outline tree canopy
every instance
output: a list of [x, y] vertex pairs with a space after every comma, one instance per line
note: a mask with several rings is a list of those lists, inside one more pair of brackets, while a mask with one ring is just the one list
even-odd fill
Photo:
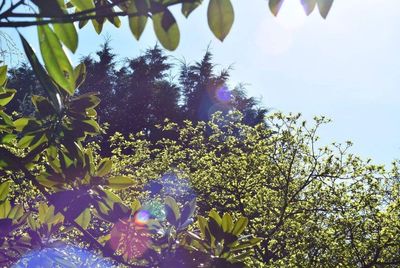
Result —
[[[172, 61], [159, 46], [148, 49], [143, 55], [129, 59], [125, 59], [123, 64], [117, 67], [117, 57], [113, 52], [109, 42], [105, 42], [96, 53], [96, 57], [88, 56], [81, 58], [87, 69], [86, 81], [80, 85], [77, 95], [82, 95], [95, 91], [102, 100], [98, 107], [98, 118], [101, 124], [107, 123], [107, 137], [117, 132], [127, 135], [135, 132], [143, 131], [152, 142], [165, 137], [166, 133], [160, 131], [156, 126], [162, 124], [166, 118], [178, 123], [188, 119], [194, 122], [210, 120], [214, 112], [221, 111], [225, 114], [234, 110], [238, 110], [243, 114], [245, 124], [256, 125], [263, 122], [267, 110], [259, 105], [259, 101], [253, 97], [247, 97], [245, 89], [239, 85], [231, 89], [228, 85], [229, 73], [229, 67], [218, 72], [212, 60], [212, 53], [208, 50], [201, 60], [192, 64]], [[45, 96], [45, 92], [33, 71], [26, 63], [9, 71], [8, 86], [17, 90], [16, 95], [7, 108], [8, 111], [16, 111], [25, 116], [30, 115], [34, 112], [34, 108], [27, 100], [33, 95]]]

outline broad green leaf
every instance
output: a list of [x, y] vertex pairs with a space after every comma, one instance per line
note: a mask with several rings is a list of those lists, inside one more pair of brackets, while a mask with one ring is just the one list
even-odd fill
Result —
[[135, 184], [135, 181], [128, 177], [124, 176], [117, 176], [107, 179], [107, 185], [111, 188], [118, 190], [127, 188]]
[[12, 99], [14, 96], [16, 92], [16, 90], [5, 90], [4, 92], [0, 92], [0, 106], [4, 106], [8, 104]]
[[279, 12], [284, 1], [285, 0], [269, 0], [269, 7], [271, 11], [274, 15], [274, 17], [275, 15], [276, 17]]
[[62, 41], [64, 45], [70, 49], [74, 54], [76, 50], [78, 45], [78, 36], [77, 32], [73, 23], [59, 23], [57, 24], [53, 24], [55, 34], [56, 34], [58, 38]]
[[192, 3], [182, 3], [182, 6], [181, 11], [183, 15], [187, 18], [202, 2], [202, 0], [197, 1]]
[[35, 136], [31, 135], [26, 135], [24, 136], [18, 141], [17, 146], [20, 148], [25, 148], [29, 147]]
[[0, 219], [4, 218], [8, 218], [7, 217], [9, 214], [11, 210], [11, 205], [9, 200], [6, 200], [0, 204]]
[[41, 64], [40, 63], [36, 55], [31, 47], [24, 37], [20, 34], [20, 38], [22, 42], [25, 53], [26, 54], [34, 72], [50, 99], [55, 109], [58, 113], [62, 110], [63, 106], [61, 101], [61, 97], [56, 86], [51, 80]]
[[179, 44], [180, 38], [180, 34], [178, 26], [175, 19], [170, 11], [167, 9], [163, 12], [154, 14], [152, 18], [153, 20], [153, 25], [155, 33], [158, 39], [163, 46], [167, 49], [171, 51], [175, 50]]
[[0, 184], [0, 203], [4, 201], [6, 199], [9, 192], [9, 188], [12, 182], [11, 181], [7, 181]]
[[306, 14], [307, 15], [311, 14], [315, 7], [317, 2], [317, 0], [301, 0], [301, 2], [303, 6], [304, 10]]
[[222, 223], [222, 219], [218, 213], [215, 209], [212, 209], [209, 213], [209, 217], [215, 219], [217, 223], [221, 225]]
[[207, 220], [202, 216], [198, 216], [198, 222], [197, 220], [198, 226], [203, 236], [205, 236], [206, 232], [206, 229], [208, 226]]
[[73, 95], [75, 91], [74, 74], [72, 66], [67, 56], [64, 51], [60, 42], [56, 35], [51, 28], [47, 25], [38, 26], [38, 33], [39, 41], [41, 52], [47, 71], [57, 84], [67, 91], [71, 95]]
[[112, 165], [112, 161], [109, 159], [103, 159], [100, 163], [98, 167], [96, 176], [97, 176], [101, 177], [106, 175], [111, 171]]
[[17, 220], [23, 216], [24, 212], [24, 210], [22, 206], [20, 205], [15, 205], [10, 211], [8, 216], [10, 219]]
[[[170, 198], [169, 196], [164, 199], [165, 205], [165, 206], [169, 208], [172, 213], [176, 221], [177, 220], [180, 218], [180, 214], [179, 207], [175, 200], [171, 196]], [[167, 218], [168, 216], [168, 209], [167, 211]]]
[[132, 33], [135, 37], [138, 41], [139, 40], [145, 28], [147, 21], [147, 16], [133, 16], [129, 17], [129, 26]]
[[246, 227], [248, 223], [248, 219], [246, 217], [242, 217], [238, 219], [235, 224], [232, 233], [237, 236], [238, 236], [243, 232]]
[[7, 65], [3, 65], [5, 66], [1, 66], [0, 69], [0, 85], [4, 85], [7, 79]]
[[321, 15], [324, 19], [326, 18], [332, 6], [334, 0], [317, 0], [319, 11]]
[[75, 79], [76, 88], [78, 88], [82, 85], [86, 78], [86, 67], [84, 63], [80, 63], [79, 65], [75, 67], [74, 72], [74, 81]]
[[210, 0], [208, 7], [208, 15], [207, 13], [209, 27], [214, 34], [219, 40], [223, 41], [230, 31], [234, 21], [234, 10], [230, 0]]
[[90, 210], [91, 209], [87, 208], [80, 214], [78, 218], [75, 219], [75, 222], [80, 225], [83, 229], [87, 229], [89, 225], [91, 220], [91, 215]]
[[233, 226], [233, 221], [231, 215], [228, 213], [224, 213], [223, 217], [222, 218], [222, 227], [224, 232], [230, 232], [232, 230]]
[[44, 202], [40, 202], [39, 204], [38, 211], [38, 218], [40, 223], [45, 223], [45, 219], [47, 212], [49, 208], [48, 207]]
[[104, 20], [100, 22], [96, 21], [98, 20], [93, 19], [92, 22], [92, 24], [94, 28], [98, 35], [99, 34], [102, 32], [102, 31], [104, 23]]
[[29, 118], [21, 118], [14, 121], [14, 127], [15, 127], [17, 131], [22, 131], [27, 124], [28, 124], [29, 120]]
[[196, 205], [196, 199], [193, 199], [183, 207], [181, 214], [180, 224], [182, 225], [184, 223], [192, 217], [195, 211]]

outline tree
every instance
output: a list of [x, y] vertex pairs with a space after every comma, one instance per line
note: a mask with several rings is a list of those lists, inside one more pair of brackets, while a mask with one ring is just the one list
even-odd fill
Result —
[[209, 121], [214, 112], [221, 111], [225, 114], [234, 110], [238, 110], [244, 115], [246, 124], [255, 125], [263, 122], [267, 110], [259, 106], [259, 102], [252, 97], [247, 98], [244, 87], [239, 86], [232, 90], [227, 85], [229, 78], [229, 69], [224, 69], [219, 73], [215, 75], [215, 64], [212, 63], [212, 54], [208, 50], [201, 61], [192, 65], [182, 64], [179, 80], [184, 100], [183, 110], [186, 116], [184, 118], [193, 122], [204, 121]]
[[[216, 210], [211, 210], [206, 217], [198, 216], [198, 232], [187, 231], [195, 210], [195, 200], [184, 204], [181, 209], [173, 198], [164, 199], [165, 220], [147, 212], [138, 201], [128, 206], [112, 191], [132, 186], [134, 182], [131, 177], [109, 175], [112, 165], [111, 160], [95, 158], [91, 149], [83, 146], [87, 136], [99, 134], [101, 130], [96, 121], [96, 108], [101, 100], [94, 94], [88, 93], [76, 97], [76, 91], [85, 80], [86, 68], [84, 64], [72, 66], [61, 45], [63, 44], [75, 53], [78, 45], [78, 36], [73, 21], [79, 21], [82, 27], [90, 19], [99, 33], [106, 19], [117, 26], [121, 23], [118, 16], [129, 16], [130, 26], [134, 35], [139, 38], [148, 16], [152, 17], [156, 34], [163, 46], [173, 51], [179, 43], [179, 31], [174, 18], [168, 7], [183, 3], [183, 14], [188, 14], [201, 2], [197, 1], [90, 1], [73, 0], [67, 4], [63, 1], [21, 0], [7, 4], [4, 0], [0, 6], [0, 27], [18, 27], [38, 25], [39, 44], [45, 67], [43, 67], [27, 41], [20, 35], [24, 50], [46, 96], [32, 95], [32, 102], [35, 108], [34, 114], [15, 119], [3, 111], [16, 92], [6, 86], [7, 67], [2, 66], [0, 70], [0, 132], [1, 136], [0, 167], [7, 178], [11, 178], [17, 186], [22, 182], [15, 177], [21, 174], [34, 191], [40, 192], [42, 201], [35, 207], [25, 208], [23, 204], [11, 200], [9, 196], [11, 181], [7, 180], [0, 184], [0, 248], [0, 261], [6, 266], [16, 261], [28, 250], [50, 246], [57, 249], [53, 239], [62, 236], [63, 231], [73, 228], [80, 233], [80, 240], [89, 248], [94, 248], [117, 263], [131, 267], [160, 266], [173, 263], [193, 267], [193, 263], [210, 267], [244, 266], [245, 259], [261, 239], [242, 235], [248, 223], [247, 218], [238, 216], [234, 220], [228, 212], [221, 216]], [[233, 22], [233, 9], [229, 0], [210, 0], [208, 17], [210, 28], [221, 41], [229, 31]], [[62, 265], [62, 255], [52, 254], [53, 258], [46, 258], [45, 264], [51, 266]], [[318, 6], [323, 15], [328, 11], [332, 1], [318, 0]], [[269, 1], [273, 8], [278, 8], [283, 1]], [[92, 222], [97, 227], [93, 233], [89, 228]], [[28, 6], [27, 13], [18, 12], [24, 7]], [[309, 8], [314, 1], [303, 1]], [[23, 258], [18, 265], [27, 264]]]
[[[182, 128], [172, 122], [163, 126], [165, 131], [175, 131], [179, 137], [179, 141], [164, 140], [158, 141], [156, 146], [146, 142], [142, 136], [131, 136], [127, 139], [119, 135], [113, 136], [114, 160], [118, 165], [113, 172], [117, 174], [124, 172], [135, 177], [146, 178], [135, 190], [129, 188], [124, 195], [128, 197], [144, 195], [142, 189], [161, 197], [175, 188], [174, 199], [185, 200], [190, 191], [180, 191], [179, 187], [189, 188], [196, 194], [200, 214], [213, 208], [234, 215], [245, 215], [249, 220], [248, 234], [263, 238], [246, 261], [249, 267], [394, 267], [400, 266], [398, 217], [400, 212], [399, 201], [399, 163], [394, 163], [393, 170], [385, 171], [385, 169], [348, 152], [351, 144], [338, 144], [317, 148], [317, 130], [329, 120], [317, 117], [311, 127], [297, 115], [272, 114], [268, 118], [270, 128], [243, 124], [239, 113], [224, 116], [220, 113], [215, 115], [211, 121], [194, 124], [187, 120]], [[171, 171], [180, 179], [174, 179], [172, 188], [169, 183]], [[135, 154], [124, 153], [128, 147]]]

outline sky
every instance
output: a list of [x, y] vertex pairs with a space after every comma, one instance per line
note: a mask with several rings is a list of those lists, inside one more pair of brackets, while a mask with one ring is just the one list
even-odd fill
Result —
[[[372, 158], [376, 164], [389, 164], [400, 157], [400, 56], [398, 50], [400, 46], [400, 0], [336, 0], [326, 20], [322, 19], [316, 11], [307, 18], [304, 14], [298, 0], [286, 0], [277, 19], [269, 12], [267, 0], [232, 0], [235, 10], [235, 22], [230, 33], [222, 44], [216, 39], [208, 28], [206, 15], [207, 9], [205, 4], [193, 12], [187, 20], [181, 15], [178, 8], [172, 9], [181, 31], [181, 41], [177, 50], [169, 54], [174, 58], [188, 62], [200, 60], [209, 45], [214, 56], [214, 61], [222, 67], [233, 66], [231, 82], [232, 86], [241, 83], [245, 83], [249, 95], [261, 98], [263, 105], [273, 111], [300, 113], [310, 122], [315, 115], [324, 115], [333, 121], [320, 130], [321, 144], [351, 140], [354, 144], [352, 152], [364, 158]], [[114, 50], [121, 58], [137, 56], [147, 48], [155, 45], [156, 39], [150, 22], [139, 42], [135, 41], [128, 28], [125, 20], [122, 29], [115, 30], [112, 26], [107, 27], [99, 37], [89, 25], [81, 31], [78, 51], [70, 57], [76, 63], [81, 56], [94, 53], [109, 35]], [[31, 28], [22, 31], [38, 50], [35, 30]]]

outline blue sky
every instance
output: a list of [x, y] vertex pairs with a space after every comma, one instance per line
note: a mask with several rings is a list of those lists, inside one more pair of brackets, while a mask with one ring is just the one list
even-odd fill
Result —
[[[237, 15], [232, 31], [223, 43], [214, 38], [207, 25], [205, 4], [186, 19], [180, 14], [177, 8], [175, 12], [181, 31], [181, 41], [178, 49], [169, 55], [192, 62], [200, 59], [209, 44], [214, 54], [215, 62], [225, 67], [233, 64], [232, 85], [246, 82], [249, 95], [261, 97], [264, 105], [275, 111], [302, 113], [306, 119], [310, 120], [316, 115], [325, 115], [334, 121], [319, 132], [324, 144], [335, 141], [342, 142], [349, 140], [354, 142], [353, 152], [366, 158], [370, 157], [377, 163], [388, 164], [400, 156], [400, 54], [398, 50], [400, 46], [400, 0], [336, 0], [327, 19], [323, 20], [316, 11], [309, 18], [303, 14], [299, 1], [287, 0], [277, 19], [269, 13], [267, 1], [261, 0], [244, 1], [240, 0], [232, 0]], [[97, 36], [89, 26], [81, 32], [78, 51], [72, 58], [76, 61], [80, 56], [92, 53], [97, 49], [107, 34], [112, 38], [112, 46], [121, 57], [133, 57], [156, 43], [156, 39], [150, 23], [139, 43], [132, 37], [125, 23], [122, 30], [115, 30], [111, 27], [106, 27], [103, 35]], [[23, 30], [29, 38], [37, 49], [36, 36], [33, 30]]]

